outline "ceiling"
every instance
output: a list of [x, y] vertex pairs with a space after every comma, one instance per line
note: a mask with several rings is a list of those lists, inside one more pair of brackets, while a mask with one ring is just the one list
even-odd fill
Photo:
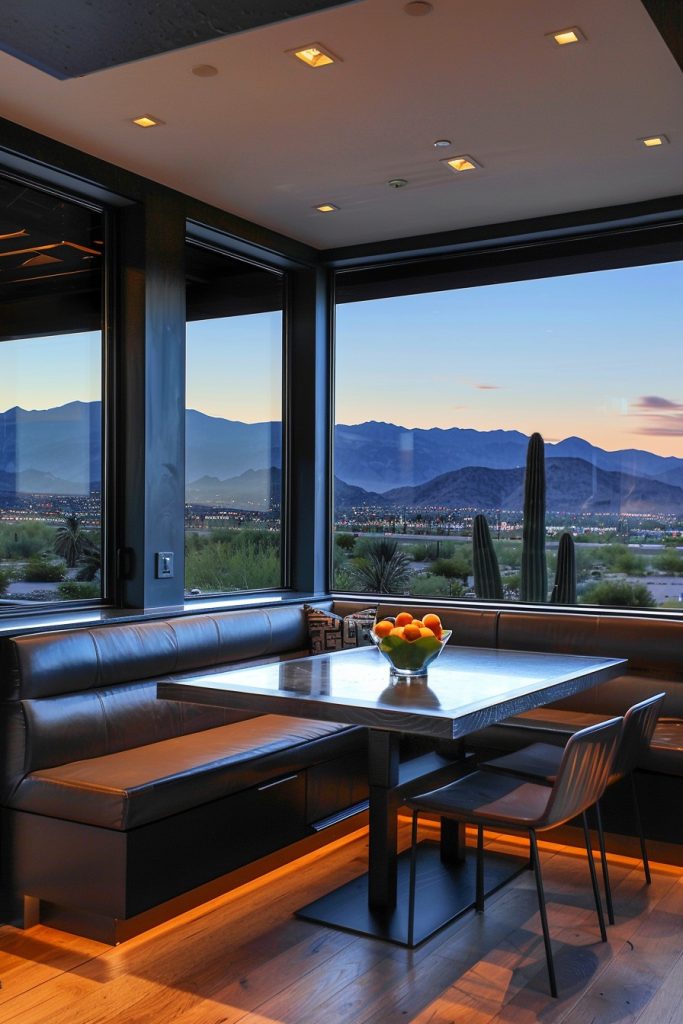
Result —
[[[409, 17], [402, 0], [361, 0], [64, 81], [0, 52], [0, 115], [279, 232], [324, 249], [654, 199], [680, 193], [683, 176], [683, 74], [640, 0], [477, 0], [435, 0], [429, 16]], [[321, 43], [343, 60], [318, 70], [305, 67], [285, 51], [313, 42]], [[558, 49], [545, 34], [569, 26], [580, 26], [587, 41]], [[456, 176], [440, 160], [461, 153], [474, 157], [482, 168]], [[132, 117], [149, 114], [166, 123], [147, 130], [131, 125]], [[648, 150], [638, 140], [662, 132], [668, 144]], [[198, 78], [192, 68], [212, 64], [218, 75]], [[313, 207], [327, 201], [340, 207], [336, 212], [321, 215]], [[407, 186], [393, 190], [386, 182], [405, 178]], [[434, 149], [436, 139], [452, 140], [450, 148]]]

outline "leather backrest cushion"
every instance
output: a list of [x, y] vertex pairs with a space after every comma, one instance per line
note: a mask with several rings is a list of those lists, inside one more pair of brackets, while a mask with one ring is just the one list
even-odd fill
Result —
[[141, 623], [131, 623], [9, 638], [3, 642], [0, 670], [1, 698], [7, 700], [34, 699], [163, 676], [214, 665], [303, 649], [308, 644], [305, 620], [300, 604], [272, 608], [199, 615]]
[[[409, 609], [417, 614], [433, 612], [439, 615], [443, 628], [453, 630], [450, 643], [465, 646], [474, 646], [490, 648], [496, 648], [497, 623], [498, 611], [492, 610], [469, 609], [460, 607], [437, 606], [433, 605], [426, 609], [415, 607]], [[398, 611], [403, 610], [400, 606], [389, 603], [381, 603], [377, 611], [377, 618], [387, 615], [395, 617]], [[405, 606], [407, 611], [410, 606]]]
[[134, 748], [189, 733], [197, 732], [253, 717], [249, 714], [156, 699], [156, 681], [139, 682], [49, 698], [22, 701], [26, 724], [27, 746], [25, 758], [25, 772], [36, 770]]
[[538, 650], [627, 658], [631, 671], [652, 673], [683, 680], [683, 621], [664, 619], [594, 615], [570, 615], [553, 613], [502, 611], [499, 618], [498, 643], [499, 648]]
[[551, 707], [569, 710], [580, 710], [596, 714], [615, 715], [622, 715], [633, 705], [649, 697], [662, 692], [666, 693], [662, 708], [661, 715], [683, 718], [683, 683], [679, 681], [660, 677], [628, 672], [563, 700], [551, 703]]

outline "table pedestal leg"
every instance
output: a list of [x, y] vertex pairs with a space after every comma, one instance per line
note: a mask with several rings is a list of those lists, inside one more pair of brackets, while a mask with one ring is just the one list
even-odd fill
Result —
[[399, 776], [399, 734], [373, 729], [369, 729], [369, 840], [368, 903], [375, 910], [392, 909], [396, 906], [397, 880], [397, 821], [398, 799], [396, 793]]
[[459, 863], [465, 860], [466, 853], [465, 832], [465, 825], [452, 819], [441, 817], [440, 859], [442, 863], [449, 864]]

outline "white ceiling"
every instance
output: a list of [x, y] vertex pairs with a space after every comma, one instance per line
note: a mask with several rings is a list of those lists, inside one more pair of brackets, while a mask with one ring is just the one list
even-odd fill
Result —
[[[67, 81], [59, 81], [0, 52], [0, 115], [78, 148], [314, 246], [326, 248], [592, 208], [677, 194], [683, 190], [683, 74], [638, 0], [433, 0], [433, 14], [416, 19], [403, 13], [404, 0], [363, 1]], [[344, 59], [341, 63], [312, 71], [284, 52], [316, 40]], [[559, 49], [544, 37], [548, 32], [576, 24], [587, 35], [586, 43]], [[454, 175], [439, 160], [464, 152], [484, 165], [475, 173]], [[145, 130], [132, 126], [129, 119], [144, 113], [163, 119], [165, 125]], [[671, 144], [648, 150], [637, 139], [665, 132]], [[220, 72], [212, 78], [197, 78], [190, 70], [197, 64], [213, 64]], [[312, 208], [325, 200], [339, 205], [339, 212], [321, 215]], [[441, 137], [453, 140], [451, 150], [435, 150], [432, 143]], [[385, 182], [396, 177], [407, 179], [407, 187], [393, 191]]]

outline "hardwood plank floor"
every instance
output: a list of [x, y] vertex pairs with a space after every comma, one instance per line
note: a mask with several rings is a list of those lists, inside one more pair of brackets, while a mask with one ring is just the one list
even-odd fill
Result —
[[[617, 924], [608, 930], [608, 944], [600, 942], [585, 856], [573, 848], [541, 843], [548, 909], [561, 999], [549, 997], [533, 874], [526, 871], [488, 901], [484, 915], [468, 913], [413, 952], [294, 919], [292, 911], [363, 871], [367, 854], [367, 835], [363, 830], [114, 948], [39, 926], [24, 932], [0, 927], [0, 1024], [246, 1024], [475, 1024], [679, 1024], [683, 1019], [683, 869], [653, 863], [653, 886], [645, 886], [639, 862], [620, 857], [610, 859]], [[487, 845], [519, 851], [521, 840], [489, 835]], [[401, 822], [401, 842], [407, 843], [407, 824]]]

